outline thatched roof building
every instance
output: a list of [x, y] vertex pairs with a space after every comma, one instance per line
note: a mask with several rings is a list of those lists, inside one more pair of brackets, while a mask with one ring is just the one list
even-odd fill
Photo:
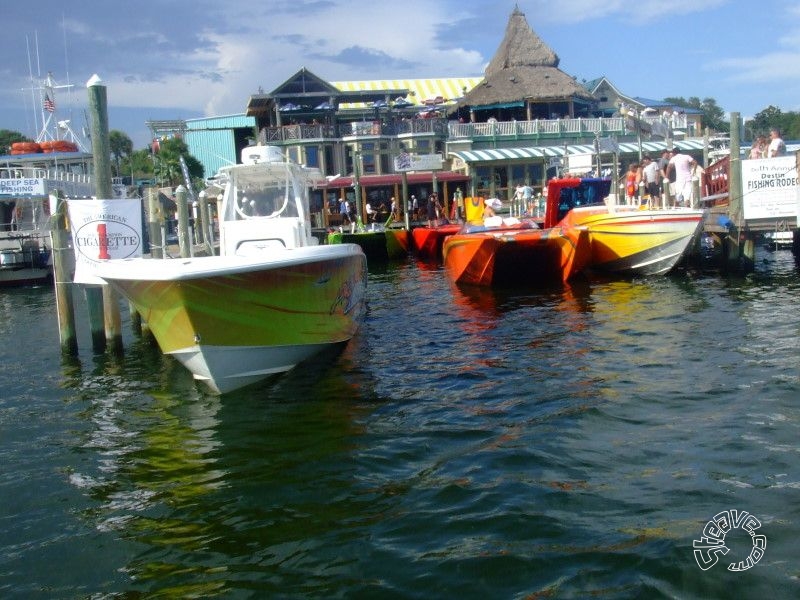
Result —
[[467, 107], [472, 121], [484, 121], [491, 117], [506, 120], [513, 118], [524, 120], [543, 118], [587, 116], [592, 109], [596, 99], [571, 76], [558, 69], [559, 59], [556, 53], [530, 28], [523, 12], [516, 6], [509, 19], [502, 42], [486, 69], [483, 82], [467, 93], [459, 103], [459, 114], [462, 118]]

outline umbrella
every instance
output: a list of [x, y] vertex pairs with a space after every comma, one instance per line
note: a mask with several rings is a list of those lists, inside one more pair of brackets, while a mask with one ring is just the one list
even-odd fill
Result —
[[301, 106], [289, 102], [281, 106], [279, 109], [282, 112], [286, 112], [300, 110]]
[[330, 110], [334, 109], [334, 106], [330, 103], [326, 101], [320, 104], [315, 107], [315, 110]]

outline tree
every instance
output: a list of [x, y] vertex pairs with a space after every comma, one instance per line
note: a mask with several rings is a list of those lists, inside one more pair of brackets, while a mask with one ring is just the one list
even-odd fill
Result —
[[748, 134], [754, 137], [761, 135], [767, 135], [771, 128], [776, 128], [781, 132], [784, 139], [800, 139], [800, 113], [794, 112], [783, 113], [780, 108], [770, 105], [755, 115], [751, 120], [747, 122], [746, 130]]
[[702, 125], [714, 131], [721, 132], [728, 132], [730, 127], [729, 121], [725, 120], [725, 113], [723, 109], [717, 105], [716, 100], [712, 98], [706, 98], [702, 100], [698, 97], [689, 97], [687, 100], [682, 97], [665, 98], [665, 101], [677, 106], [699, 110], [703, 113], [702, 121]]
[[13, 143], [27, 141], [31, 141], [20, 132], [4, 129], [0, 130], [0, 154], [4, 155], [9, 154]]
[[130, 155], [133, 150], [133, 144], [130, 138], [123, 132], [116, 130], [109, 131], [109, 142], [110, 150], [116, 166], [116, 175], [120, 177], [120, 163], [122, 158]]
[[182, 170], [180, 164], [180, 157], [183, 156], [191, 178], [197, 178], [202, 179], [204, 175], [204, 168], [198, 160], [189, 154], [187, 144], [181, 138], [169, 138], [160, 142], [159, 149], [154, 155], [154, 172], [159, 182], [165, 185], [175, 185], [183, 180]]
[[122, 172], [126, 173], [130, 173], [133, 179], [149, 179], [153, 177], [154, 169], [154, 164], [152, 155], [149, 148], [145, 148], [131, 153], [122, 159], [121, 166]]

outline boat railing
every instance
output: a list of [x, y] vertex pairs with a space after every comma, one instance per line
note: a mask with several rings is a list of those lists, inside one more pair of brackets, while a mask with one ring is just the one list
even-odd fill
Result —
[[7, 167], [5, 168], [0, 168], [0, 179], [45, 179], [55, 181], [60, 181], [74, 183], [92, 183], [92, 177], [84, 173], [77, 173], [56, 168], [26, 167]]

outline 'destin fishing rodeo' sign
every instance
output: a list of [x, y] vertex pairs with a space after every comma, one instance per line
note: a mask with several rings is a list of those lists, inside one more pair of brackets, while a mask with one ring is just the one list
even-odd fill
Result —
[[137, 257], [142, 256], [142, 232], [141, 201], [136, 198], [131, 199], [91, 200], [68, 200], [68, 211], [72, 235], [72, 240], [76, 261], [74, 283], [103, 285], [104, 281], [94, 275], [95, 265], [104, 260]]

